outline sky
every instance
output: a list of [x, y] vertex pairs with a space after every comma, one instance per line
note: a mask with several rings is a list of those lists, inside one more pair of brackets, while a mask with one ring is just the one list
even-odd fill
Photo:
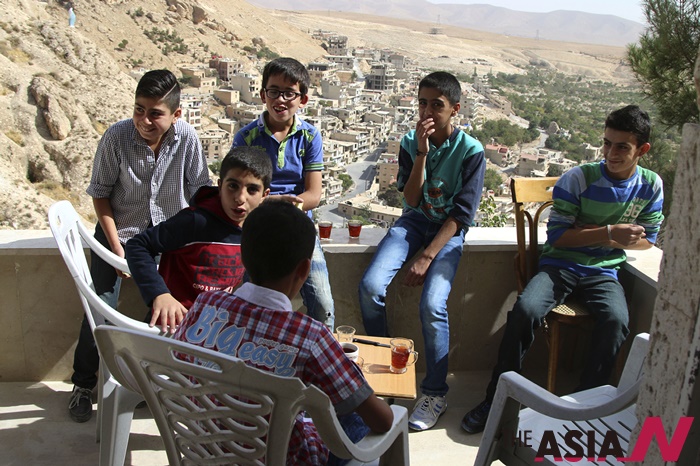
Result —
[[549, 12], [559, 10], [567, 10], [601, 14], [609, 14], [622, 17], [628, 19], [644, 24], [645, 20], [642, 8], [642, 0], [529, 0], [525, 2], [521, 0], [427, 0], [433, 3], [470, 4], [487, 4], [519, 11], [536, 12]]

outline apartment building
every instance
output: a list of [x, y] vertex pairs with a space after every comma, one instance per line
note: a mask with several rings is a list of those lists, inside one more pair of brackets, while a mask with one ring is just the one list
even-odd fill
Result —
[[224, 82], [228, 83], [233, 76], [244, 72], [244, 67], [243, 63], [236, 60], [225, 58], [214, 57], [209, 62], [209, 68], [213, 68], [217, 71], [219, 79]]
[[387, 190], [389, 186], [397, 181], [399, 167], [398, 162], [398, 156], [396, 155], [384, 153], [377, 164], [377, 177], [379, 185], [379, 193], [383, 192]]
[[496, 165], [501, 166], [507, 166], [510, 154], [510, 150], [507, 146], [503, 145], [495, 144], [487, 144], [484, 146], [484, 150], [486, 158]]
[[182, 111], [182, 118], [195, 128], [198, 131], [201, 127], [201, 116], [202, 118], [201, 110], [203, 102], [201, 98], [190, 94], [182, 94], [180, 104]]
[[550, 160], [547, 175], [550, 176], [560, 176], [567, 171], [573, 167], [578, 165], [576, 161], [568, 159], [562, 157]]
[[260, 94], [260, 90], [262, 86], [262, 77], [258, 74], [240, 73], [232, 75], [228, 83], [229, 88], [238, 91], [240, 96], [240, 101], [250, 104], [261, 104]]
[[350, 55], [326, 55], [324, 58], [329, 61], [334, 63], [339, 69], [346, 70], [353, 70], [356, 62], [356, 58]]
[[202, 144], [203, 152], [206, 158], [208, 164], [218, 160], [222, 160], [228, 152], [232, 143], [231, 133], [221, 129], [217, 128], [199, 132], [199, 137]]
[[306, 65], [309, 73], [311, 86], [320, 86], [323, 80], [328, 80], [333, 79], [335, 72], [338, 68], [337, 64], [333, 62], [313, 62]]
[[339, 141], [349, 142], [355, 145], [356, 150], [349, 161], [346, 160], [346, 163], [351, 163], [363, 158], [369, 154], [369, 144], [370, 136], [369, 132], [361, 131], [346, 130], [341, 132], [335, 132], [331, 133], [330, 138]]
[[264, 110], [262, 106], [249, 105], [242, 102], [236, 103], [226, 107], [226, 116], [239, 121], [240, 125], [243, 126], [255, 120], [260, 114]]
[[326, 39], [327, 50], [330, 55], [335, 55], [342, 56], [348, 54], [347, 44], [348, 40], [348, 36], [336, 35], [332, 35]]
[[538, 176], [544, 176], [548, 173], [549, 163], [548, 156], [543, 154], [534, 154], [524, 153], [519, 156], [518, 163], [515, 171], [516, 175], [525, 177]]
[[395, 77], [395, 69], [393, 65], [389, 63], [373, 63], [370, 71], [365, 78], [365, 89], [391, 92], [395, 92], [395, 86], [396, 82]]
[[213, 93], [214, 97], [222, 103], [226, 105], [234, 104], [240, 102], [240, 93], [238, 90], [228, 89], [216, 89]]

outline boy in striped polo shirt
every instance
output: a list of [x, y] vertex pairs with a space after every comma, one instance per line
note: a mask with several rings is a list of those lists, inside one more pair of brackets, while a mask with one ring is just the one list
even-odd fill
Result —
[[642, 250], [651, 248], [655, 242], [663, 219], [662, 211], [663, 197], [662, 181], [656, 173], [638, 166], [639, 159], [649, 151], [650, 120], [648, 114], [635, 105], [630, 105], [610, 113], [605, 122], [603, 161], [575, 167], [560, 177], [553, 191], [553, 206], [547, 229], [547, 238], [540, 261], [540, 271], [532, 278], [508, 315], [505, 332], [500, 346], [497, 364], [494, 369], [485, 400], [463, 417], [462, 428], [469, 433], [481, 432], [484, 428], [500, 375], [508, 371], [520, 371], [522, 359], [533, 341], [535, 328], [539, 327], [545, 315], [572, 293], [578, 293], [595, 320], [594, 334], [591, 343], [591, 352], [586, 362], [577, 391], [607, 384], [619, 350], [628, 334], [628, 312], [624, 291], [617, 278], [617, 271], [626, 258], [625, 249]]
[[[270, 193], [265, 202], [286, 202], [298, 205], [311, 219], [311, 211], [319, 205], [322, 192], [323, 146], [320, 130], [296, 115], [309, 101], [310, 76], [305, 66], [294, 58], [282, 57], [268, 62], [264, 68], [260, 96], [266, 108], [259, 118], [240, 129], [234, 137], [233, 146], [257, 146], [264, 149], [272, 162], [273, 172]], [[333, 329], [335, 313], [325, 257], [317, 236], [310, 273], [300, 293], [309, 315]]]

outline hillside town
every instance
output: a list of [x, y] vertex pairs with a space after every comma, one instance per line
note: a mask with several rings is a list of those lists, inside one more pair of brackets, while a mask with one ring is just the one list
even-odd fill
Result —
[[[338, 214], [346, 218], [359, 217], [366, 222], [385, 227], [391, 226], [401, 214], [401, 208], [378, 198], [396, 182], [401, 137], [416, 125], [417, 113], [417, 84], [426, 71], [408, 57], [388, 49], [348, 48], [348, 37], [317, 29], [309, 33], [329, 53], [320, 60], [306, 63], [311, 80], [308, 104], [300, 110], [302, 117], [322, 131], [324, 158], [322, 204], [337, 204]], [[213, 55], [208, 63], [191, 63], [178, 66], [185, 86], [181, 104], [184, 117], [198, 132], [208, 164], [215, 166], [226, 154], [237, 131], [257, 118], [265, 110], [260, 95], [262, 77], [259, 69], [248, 69], [251, 60], [263, 67], [267, 58], [259, 59], [252, 52], [246, 61]], [[482, 141], [490, 166], [502, 174], [503, 182], [497, 191], [485, 189], [484, 196], [493, 196], [498, 212], [512, 225], [511, 202], [507, 189], [509, 176], [558, 176], [578, 163], [565, 157], [561, 152], [551, 151], [541, 146], [513, 148], [490, 141]], [[488, 75], [474, 75], [470, 83], [462, 82], [463, 93], [460, 111], [453, 121], [454, 125], [469, 133], [472, 126], [488, 119], [508, 118], [526, 128], [528, 122], [514, 116], [509, 100], [490, 87]], [[343, 176], [348, 165], [364, 160], [376, 162], [374, 178], [365, 191], [351, 198], [344, 196]], [[600, 147], [587, 146], [585, 162], [600, 158]], [[554, 123], [542, 134], [560, 134], [564, 131]], [[137, 80], [146, 70], [140, 69], [131, 73]], [[481, 219], [479, 214], [475, 222], [478, 227]]]

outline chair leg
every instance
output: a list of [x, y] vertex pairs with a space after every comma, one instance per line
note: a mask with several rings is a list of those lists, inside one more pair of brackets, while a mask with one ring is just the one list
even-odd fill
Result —
[[409, 457], [408, 432], [406, 426], [403, 432], [399, 434], [392, 444], [379, 459], [379, 466], [408, 466], [410, 462]]
[[555, 390], [557, 369], [559, 356], [560, 324], [556, 318], [548, 320], [550, 336], [549, 355], [547, 385], [547, 389], [553, 394]]
[[101, 429], [100, 455], [99, 466], [123, 466], [125, 461], [131, 424], [135, 407], [144, 397], [124, 388], [112, 379], [104, 383], [102, 402], [100, 407], [103, 411], [101, 417], [100, 429]]

